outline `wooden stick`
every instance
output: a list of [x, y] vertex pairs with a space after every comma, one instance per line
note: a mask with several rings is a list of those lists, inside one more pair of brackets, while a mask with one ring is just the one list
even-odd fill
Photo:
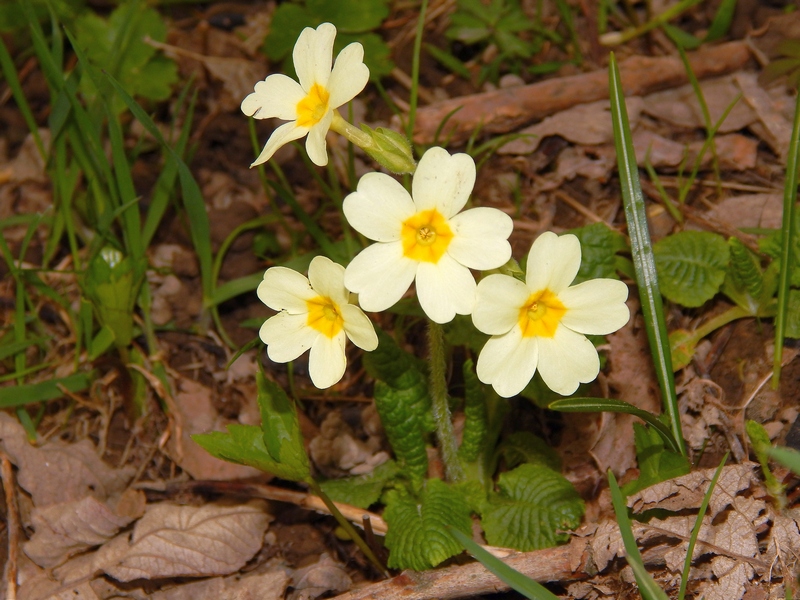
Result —
[[[453, 113], [447, 121], [439, 137], [456, 143], [465, 141], [478, 127], [482, 132], [494, 134], [505, 133], [576, 105], [608, 98], [608, 75], [605, 68], [594, 72], [551, 79], [528, 85], [455, 98], [433, 104], [418, 110], [413, 141], [422, 144], [431, 144], [436, 131], [447, 116]], [[678, 57], [655, 57], [633, 56], [623, 61], [620, 65], [623, 88], [626, 95], [642, 95], [686, 84], [688, 80], [684, 66]], [[737, 71], [748, 62], [751, 54], [747, 44], [737, 41], [713, 46], [706, 46], [688, 56], [691, 67], [698, 80]]]
[[7, 516], [8, 558], [5, 571], [6, 587], [5, 600], [16, 600], [19, 535], [20, 525], [15, 493], [15, 489], [12, 464], [9, 459], [4, 453], [0, 453], [0, 473], [2, 477]]

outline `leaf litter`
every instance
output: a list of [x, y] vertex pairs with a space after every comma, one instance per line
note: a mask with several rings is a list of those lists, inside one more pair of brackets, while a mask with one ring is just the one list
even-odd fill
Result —
[[[111, 468], [98, 454], [98, 450], [87, 438], [71, 443], [55, 439], [31, 447], [16, 420], [0, 412], [0, 445], [16, 466], [19, 485], [29, 496], [22, 516], [30, 536], [23, 549], [28, 558], [22, 566], [18, 598], [109, 598], [122, 594], [119, 582], [132, 582], [123, 594], [136, 598], [282, 598], [291, 584], [294, 599], [349, 590], [354, 572], [326, 554], [298, 569], [268, 555], [274, 541], [269, 526], [274, 508], [261, 501], [204, 501], [202, 507], [155, 500], [130, 487], [142, 472], [134, 467]], [[697, 596], [730, 600], [743, 597], [750, 587], [769, 588], [770, 569], [791, 574], [800, 559], [800, 514], [794, 509], [777, 515], [760, 484], [753, 464], [725, 466], [702, 527], [691, 576]], [[610, 149], [607, 101], [599, 101], [560, 111], [521, 132], [537, 136], [506, 144], [498, 161], [533, 160], [547, 150], [547, 137], [568, 140], [549, 164], [555, 169], [536, 173], [542, 221], [527, 213], [520, 219], [536, 232], [558, 203], [546, 193], [568, 184], [581, 201], [590, 204], [591, 182], [607, 183], [613, 178], [614, 156]], [[250, 373], [245, 365], [226, 375], [213, 360], [204, 379], [187, 368], [184, 376], [176, 378], [174, 402], [183, 428], [157, 455], [163, 469], [148, 468], [153, 474], [204, 479], [236, 479], [256, 474], [228, 463], [220, 464], [191, 446], [190, 433], [223, 428], [228, 422], [252, 422], [252, 406], [227, 407], [218, 392], [221, 383], [247, 396]], [[763, 167], [759, 140], [779, 156], [784, 156], [793, 102], [782, 86], [764, 88], [751, 73], [739, 73], [700, 84], [715, 117], [735, 93], [744, 93], [716, 140], [725, 169], [742, 171]], [[711, 473], [705, 469], [643, 490], [629, 500], [634, 511], [665, 510], [676, 514], [635, 526], [649, 566], [667, 583], [675, 583], [686, 549], [686, 541]], [[695, 155], [703, 141], [683, 141], [704, 126], [692, 92], [685, 87], [629, 98], [637, 156], [642, 160], [649, 148], [653, 165], [674, 170], [686, 157], [686, 150]], [[309, 410], [322, 430], [317, 466], [333, 475], [361, 473], [383, 460], [380, 434], [366, 436], [357, 428], [336, 424], [335, 412], [314, 407]], [[602, 516], [573, 537], [570, 547], [588, 544], [599, 573], [592, 581], [569, 584], [570, 597], [621, 597], [620, 590], [631, 590], [630, 580], [615, 575], [624, 551], [614, 523], [604, 519], [601, 505], [587, 513]], [[185, 70], [199, 62], [210, 76], [205, 84], [223, 91], [210, 112], [212, 116], [238, 108], [236, 88], [267, 66], [251, 60], [254, 44], [225, 57], [234, 41], [215, 34], [209, 53], [181, 54]], [[638, 400], [652, 410], [656, 401], [651, 380], [641, 376], [642, 363], [648, 360], [640, 329], [612, 336], [608, 384], [619, 397]], [[575, 479], [582, 475], [589, 486], [609, 466], [620, 473], [635, 473], [629, 424], [613, 416], [593, 425], [593, 465], [569, 464]], [[192, 256], [179, 236], [173, 249], [164, 249], [163, 268], [174, 274], [160, 278], [155, 296], [164, 306], [160, 321], [167, 323], [178, 314], [188, 323], [196, 314], [181, 304], [195, 289], [196, 267], [180, 267], [180, 254]], [[708, 214], [735, 227], [773, 227], [778, 223], [780, 194], [766, 192], [749, 195], [727, 195]], [[742, 433], [732, 425], [725, 406], [709, 403], [706, 389], [685, 403], [692, 444], [699, 449], [715, 431], [728, 428], [733, 438]], [[31, 205], [46, 196], [30, 187], [41, 181], [42, 169], [30, 140], [10, 165], [15, 193], [29, 185]], [[236, 179], [220, 173], [204, 190], [220, 206], [219, 213], [232, 212]], [[578, 458], [577, 435], [560, 447], [563, 454]], [[685, 390], [707, 385], [690, 372]], [[248, 27], [263, 26], [263, 14], [248, 19]], [[781, 584], [771, 584], [769, 597], [781, 597]], [[500, 161], [494, 165], [497, 182], [506, 174]], [[267, 201], [259, 195], [246, 202], [263, 208]], [[776, 437], [793, 419], [774, 423]], [[205, 124], [213, 136], [219, 134], [210, 118]], [[317, 200], [313, 193], [304, 194], [310, 206]], [[169, 359], [178, 366], [175, 349]], [[0, 190], [8, 199], [9, 187]]]

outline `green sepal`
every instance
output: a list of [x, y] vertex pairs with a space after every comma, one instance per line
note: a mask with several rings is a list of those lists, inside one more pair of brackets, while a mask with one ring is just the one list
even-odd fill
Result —
[[406, 136], [395, 131], [381, 127], [373, 129], [365, 124], [361, 124], [360, 129], [369, 136], [372, 142], [372, 146], [362, 146], [363, 150], [372, 158], [385, 168], [396, 174], [413, 173], [417, 166], [413, 156], [413, 152], [410, 142]]
[[426, 481], [418, 497], [403, 487], [389, 491], [384, 496], [386, 500], [386, 509], [383, 515], [389, 527], [385, 540], [386, 547], [390, 550], [388, 563], [389, 568], [423, 570], [434, 567], [452, 556], [461, 553], [463, 547], [448, 533], [449, 526], [470, 536], [472, 523], [468, 504], [463, 495], [437, 478]]

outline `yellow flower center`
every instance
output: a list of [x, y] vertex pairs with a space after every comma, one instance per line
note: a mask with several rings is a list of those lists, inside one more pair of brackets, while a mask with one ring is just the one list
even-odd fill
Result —
[[435, 209], [419, 212], [403, 222], [401, 236], [404, 252], [404, 256], [422, 262], [438, 263], [453, 238], [453, 234], [444, 216]]
[[520, 309], [518, 321], [523, 337], [553, 337], [560, 322], [567, 310], [555, 294], [548, 289], [530, 295]]
[[329, 338], [335, 337], [343, 328], [344, 322], [338, 304], [329, 298], [321, 296], [316, 297], [306, 301], [308, 312], [307, 325], [325, 335]]
[[298, 126], [303, 127], [311, 127], [319, 122], [325, 115], [328, 111], [330, 94], [326, 88], [318, 84], [314, 84], [306, 97], [297, 104], [296, 109], [298, 116], [296, 121]]

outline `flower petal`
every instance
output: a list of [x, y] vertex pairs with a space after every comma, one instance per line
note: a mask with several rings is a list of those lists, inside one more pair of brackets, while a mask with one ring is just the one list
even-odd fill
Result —
[[291, 314], [302, 314], [308, 311], [306, 301], [318, 295], [312, 288], [307, 278], [296, 271], [285, 267], [271, 267], [265, 273], [263, 279], [257, 289], [257, 294], [260, 300], [270, 308], [277, 311], [285, 310]]
[[412, 196], [416, 207], [420, 211], [436, 208], [446, 219], [452, 217], [464, 207], [474, 186], [476, 173], [474, 160], [466, 153], [451, 155], [441, 147], [431, 147], [421, 158], [412, 179]]
[[275, 117], [285, 120], [297, 120], [297, 104], [307, 95], [297, 82], [283, 74], [274, 74], [269, 76], [263, 81], [256, 83], [254, 92], [245, 97], [241, 104], [241, 109], [244, 114], [259, 119]]
[[344, 320], [344, 329], [349, 339], [357, 346], [367, 351], [371, 351], [378, 347], [378, 339], [373, 324], [360, 308], [351, 304], [346, 304], [340, 306]]
[[528, 258], [526, 272], [526, 281], [529, 288], [534, 292], [548, 289], [555, 294], [567, 288], [574, 279], [580, 267], [581, 257], [580, 243], [577, 237], [571, 234], [559, 236], [552, 232], [545, 232], [539, 236], [532, 246]]
[[507, 334], [492, 337], [484, 346], [480, 353], [476, 369], [479, 379], [483, 382], [491, 385], [500, 396], [508, 398], [518, 394], [525, 388], [535, 374], [538, 358], [538, 338], [529, 337], [525, 339], [518, 328], [513, 328]]
[[599, 371], [599, 358], [596, 350], [592, 343], [584, 336], [565, 327], [557, 327], [555, 335], [551, 338], [539, 337], [539, 371], [546, 385], [552, 390], [562, 395], [569, 395], [575, 392], [580, 383], [587, 383], [595, 379]]
[[530, 295], [530, 291], [525, 284], [507, 275], [493, 274], [484, 278], [478, 283], [476, 301], [472, 316], [473, 323], [478, 330], [484, 333], [492, 335], [502, 335], [517, 325], [519, 317], [519, 311]]
[[369, 79], [369, 68], [363, 63], [364, 49], [360, 43], [355, 42], [350, 44], [341, 51], [336, 59], [333, 69], [328, 80], [327, 87], [330, 94], [329, 105], [331, 109], [335, 109], [351, 100], [364, 89]]
[[417, 270], [417, 263], [403, 256], [401, 242], [375, 243], [357, 255], [345, 269], [345, 285], [350, 291], [359, 294], [359, 303], [365, 311], [382, 311], [394, 305], [410, 287]]
[[288, 362], [296, 359], [307, 350], [311, 348], [315, 340], [321, 334], [307, 325], [307, 315], [292, 315], [285, 312], [281, 312], [267, 320], [262, 326], [259, 333], [261, 339], [267, 346], [268, 357], [275, 362], [282, 363]]
[[293, 49], [293, 61], [300, 84], [305, 92], [309, 92], [315, 83], [326, 86], [331, 72], [332, 53], [336, 30], [335, 26], [330, 23], [322, 23], [316, 30], [307, 26], [301, 33]]
[[480, 207], [465, 211], [454, 216], [450, 219], [449, 223], [454, 235], [446, 251], [460, 263], [472, 269], [483, 270], [498, 268], [507, 262], [511, 256], [511, 247], [507, 240], [513, 229], [513, 221], [508, 215], [497, 209], [486, 207]]
[[300, 138], [308, 133], [308, 128], [297, 126], [295, 120], [280, 126], [273, 132], [259, 156], [250, 166], [251, 168], [267, 161], [271, 158], [278, 149], [287, 143]]
[[309, 374], [314, 385], [320, 389], [328, 388], [341, 380], [346, 368], [345, 341], [346, 337], [343, 331], [329, 339], [326, 335], [319, 335], [314, 342], [310, 352], [309, 367]]
[[416, 273], [416, 289], [419, 302], [422, 308], [429, 318], [437, 323], [446, 323], [452, 320], [456, 314], [469, 315], [474, 308], [476, 292], [476, 285], [474, 277], [468, 269], [446, 254], [441, 257], [438, 263], [420, 262]]
[[311, 260], [309, 267], [308, 276], [310, 284], [313, 289], [318, 295], [330, 298], [341, 306], [349, 302], [349, 293], [344, 286], [344, 267], [323, 256], [318, 256]]
[[328, 111], [321, 120], [310, 128], [306, 142], [306, 150], [308, 155], [312, 162], [318, 166], [326, 166], [328, 161], [326, 141], [326, 136], [330, 127], [333, 115], [332, 111]]
[[628, 286], [619, 280], [607, 279], [593, 279], [561, 291], [558, 295], [559, 299], [567, 309], [561, 321], [563, 325], [577, 332], [585, 334], [603, 335], [616, 331], [625, 325], [630, 317], [630, 311], [625, 302], [628, 296]]
[[357, 231], [370, 239], [380, 242], [398, 241], [401, 237], [402, 223], [416, 212], [415, 206], [409, 194], [398, 181], [386, 174], [373, 172], [363, 175], [358, 183], [357, 191], [350, 194], [344, 199], [343, 211], [350, 225]]

